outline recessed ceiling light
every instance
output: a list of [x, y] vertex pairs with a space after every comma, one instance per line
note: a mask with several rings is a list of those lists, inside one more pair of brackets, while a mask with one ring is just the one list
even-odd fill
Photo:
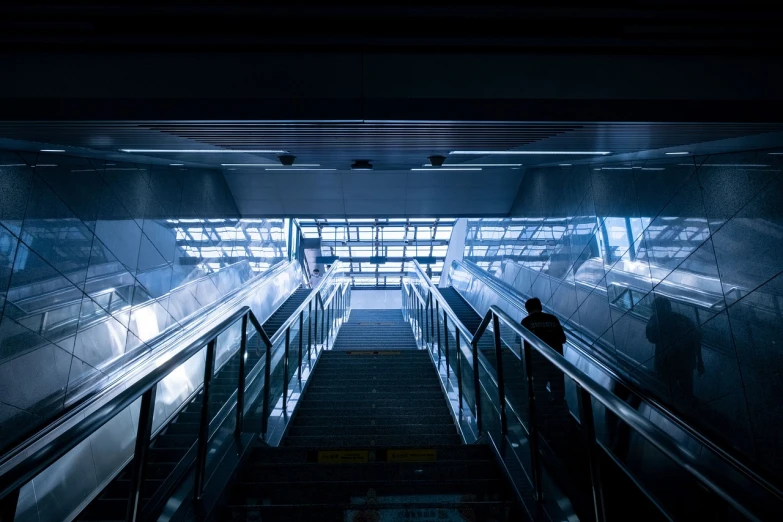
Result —
[[465, 155], [606, 155], [611, 154], [611, 152], [605, 151], [526, 151], [512, 150], [510, 151], [452, 151], [448, 154]]
[[[280, 163], [259, 163], [231, 164], [221, 163], [221, 166], [230, 167], [280, 167]], [[320, 164], [297, 164], [297, 167], [320, 167]]]
[[62, 149], [61, 149], [41, 149], [40, 152], [55, 153], [62, 153], [66, 151]]
[[333, 171], [338, 170], [335, 168], [303, 168], [295, 167], [283, 168], [279, 167], [277, 168], [265, 168], [264, 171]]
[[664, 154], [669, 155], [687, 155], [690, 153], [686, 151], [678, 151], [676, 152], [667, 152]]
[[219, 149], [218, 150], [212, 149], [119, 149], [123, 152], [132, 153], [214, 153], [218, 154], [229, 153], [260, 153], [279, 154], [287, 152], [283, 150], [241, 150]]
[[[509, 164], [476, 164], [454, 165], [446, 165], [446, 167], [463, 167], [467, 168], [472, 167], [519, 167], [523, 165], [518, 163], [514, 164], [507, 163]], [[433, 165], [427, 164], [423, 164], [422, 167], [433, 167]], [[436, 167], [441, 169], [444, 167]]]
[[429, 172], [436, 171], [479, 171], [483, 168], [458, 168], [442, 167], [437, 168], [413, 168], [409, 170], [414, 171], [431, 171]]

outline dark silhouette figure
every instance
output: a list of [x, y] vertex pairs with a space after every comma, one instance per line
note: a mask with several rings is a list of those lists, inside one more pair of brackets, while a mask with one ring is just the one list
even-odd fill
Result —
[[680, 405], [686, 406], [690, 405], [694, 398], [693, 389], [693, 373], [696, 369], [701, 376], [704, 372], [701, 344], [701, 333], [692, 320], [681, 314], [673, 312], [670, 301], [662, 297], [656, 297], [654, 301], [654, 312], [646, 327], [646, 338], [655, 345], [654, 365], [656, 373], [670, 391], [675, 402], [685, 401]]
[[[560, 323], [556, 316], [543, 312], [541, 302], [537, 297], [526, 300], [525, 307], [529, 315], [521, 321], [522, 326], [529, 330], [560, 354], [563, 355], [563, 345], [567, 339]], [[533, 349], [531, 353], [533, 365], [534, 391], [538, 399], [543, 400], [546, 396], [551, 401], [560, 402], [564, 400], [564, 374], [542, 355]], [[531, 349], [530, 344], [525, 341], [525, 350]]]
[[425, 272], [428, 278], [432, 279], [432, 270], [430, 266], [431, 265], [427, 265]]

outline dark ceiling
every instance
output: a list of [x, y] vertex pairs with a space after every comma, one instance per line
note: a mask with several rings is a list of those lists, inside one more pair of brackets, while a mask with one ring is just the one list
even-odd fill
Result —
[[22, 5], [3, 4], [0, 8], [0, 46], [22, 50], [49, 48], [56, 42], [59, 49], [115, 49], [150, 50], [188, 49], [211, 50], [255, 50], [283, 46], [290, 49], [392, 49], [473, 49], [486, 51], [529, 50], [559, 52], [565, 50], [583, 52], [670, 52], [695, 51], [705, 53], [774, 53], [782, 49], [778, 31], [783, 17], [770, 3], [661, 1], [591, 2], [572, 1], [530, 2], [513, 4], [479, 3], [448, 5], [418, 2], [368, 3], [360, 5], [289, 1], [284, 3], [248, 5], [225, 2], [154, 3], [84, 2], [78, 4], [29, 2]]

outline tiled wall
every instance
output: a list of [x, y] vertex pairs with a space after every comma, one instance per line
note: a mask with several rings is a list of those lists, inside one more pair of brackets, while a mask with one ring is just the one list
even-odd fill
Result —
[[[179, 321], [225, 291], [218, 278], [209, 277], [204, 284], [184, 285], [203, 277], [211, 270], [184, 253], [171, 220], [184, 219], [237, 218], [237, 210], [221, 172], [215, 171], [107, 162], [56, 154], [32, 154], [0, 150], [0, 449], [15, 441], [115, 372], [148, 347], [144, 343], [168, 327], [176, 328]], [[169, 298], [177, 287], [183, 287], [179, 299]], [[198, 227], [198, 221], [188, 223], [189, 228]]]
[[[469, 221], [464, 258], [474, 261], [529, 296], [539, 296], [546, 306], [580, 330], [584, 342], [616, 360], [626, 372], [704, 429], [718, 434], [772, 472], [783, 475], [783, 410], [781, 374], [783, 367], [783, 187], [780, 156], [761, 152], [700, 157], [676, 157], [655, 161], [528, 169], [510, 219]], [[653, 360], [656, 347], [648, 340], [646, 329], [656, 296], [668, 297], [676, 313], [686, 316], [701, 334], [705, 374], [694, 374], [694, 399], [680, 396], [656, 376]]]

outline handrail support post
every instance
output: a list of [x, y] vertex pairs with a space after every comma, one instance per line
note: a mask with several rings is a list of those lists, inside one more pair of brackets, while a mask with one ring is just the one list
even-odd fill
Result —
[[242, 316], [241, 327], [241, 334], [239, 356], [239, 372], [237, 390], [236, 421], [235, 432], [236, 436], [240, 436], [244, 427], [245, 389], [246, 374], [245, 370], [246, 366], [247, 348], [247, 335], [248, 313]]
[[581, 429], [582, 439], [588, 460], [593, 504], [593, 512], [595, 522], [604, 522], [606, 518], [604, 506], [604, 499], [601, 475], [599, 461], [598, 447], [596, 441], [594, 419], [592, 405], [592, 398], [589, 392], [581, 386], [576, 384], [577, 389], [578, 405]]

